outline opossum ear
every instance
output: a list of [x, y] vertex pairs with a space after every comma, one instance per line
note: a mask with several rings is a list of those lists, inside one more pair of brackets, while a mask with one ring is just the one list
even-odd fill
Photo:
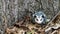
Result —
[[34, 13], [33, 16], [34, 17], [36, 17]]
[[46, 17], [46, 14], [43, 15]]
[[49, 22], [50, 20], [51, 19], [46, 19], [46, 22]]
[[36, 18], [36, 15], [33, 17]]
[[33, 18], [35, 15], [36, 14], [32, 14]]

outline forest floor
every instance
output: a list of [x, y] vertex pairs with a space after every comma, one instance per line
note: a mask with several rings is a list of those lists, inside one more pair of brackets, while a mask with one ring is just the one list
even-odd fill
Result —
[[[16, 23], [16, 24], [13, 25], [15, 26], [9, 27], [6, 29], [6, 34], [60, 34], [60, 14], [58, 15], [57, 15], [55, 19], [48, 25], [44, 25], [42, 26], [38, 24], [34, 24], [29, 21], [29, 18], [26, 18], [26, 19]], [[59, 25], [56, 25], [57, 24]]]

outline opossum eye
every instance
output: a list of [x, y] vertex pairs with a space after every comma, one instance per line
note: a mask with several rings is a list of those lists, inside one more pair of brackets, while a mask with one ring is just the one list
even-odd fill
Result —
[[36, 18], [36, 16], [33, 17]]
[[42, 17], [44, 18], [43, 14]]

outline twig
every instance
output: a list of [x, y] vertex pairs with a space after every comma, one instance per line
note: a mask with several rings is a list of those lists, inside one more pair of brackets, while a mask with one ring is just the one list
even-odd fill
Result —
[[59, 15], [60, 11], [54, 16], [54, 18], [50, 21], [44, 29], [45, 29], [50, 26], [47, 26], [50, 24], [51, 24], [54, 19]]
[[54, 31], [50, 34], [54, 34], [59, 31], [56, 30]]

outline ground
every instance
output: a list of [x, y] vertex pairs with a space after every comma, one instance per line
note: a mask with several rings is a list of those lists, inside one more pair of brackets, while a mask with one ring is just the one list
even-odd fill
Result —
[[[46, 32], [45, 33], [46, 29], [47, 29], [51, 27], [52, 25], [54, 28], [54, 25], [59, 24], [60, 24], [60, 13], [59, 15], [55, 16], [57, 17], [52, 21], [53, 22], [48, 25], [46, 25], [40, 26], [42, 25], [35, 23], [36, 24], [31, 23], [26, 17], [25, 21], [23, 20], [15, 24], [14, 24], [13, 28], [11, 27], [7, 28], [6, 30], [6, 34], [60, 34], [60, 27], [59, 27], [56, 29], [51, 29]], [[48, 27], [47, 28], [47, 26], [48, 26]]]

